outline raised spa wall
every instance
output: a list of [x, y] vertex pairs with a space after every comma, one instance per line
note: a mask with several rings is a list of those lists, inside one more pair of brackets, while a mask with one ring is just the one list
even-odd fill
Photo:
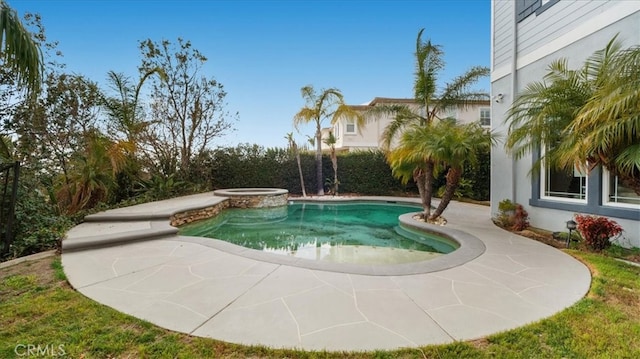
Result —
[[226, 200], [212, 206], [200, 209], [177, 213], [171, 216], [171, 225], [176, 227], [196, 221], [213, 217], [218, 215], [224, 208], [267, 208], [283, 206], [287, 206], [288, 191], [283, 189], [259, 188], [248, 188], [246, 189], [236, 189], [218, 190], [214, 191], [214, 196], [226, 197]]

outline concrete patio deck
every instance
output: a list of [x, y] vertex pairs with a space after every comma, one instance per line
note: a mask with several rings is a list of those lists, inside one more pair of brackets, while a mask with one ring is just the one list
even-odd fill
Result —
[[71, 285], [86, 296], [120, 311], [172, 330], [242, 344], [259, 344], [277, 348], [294, 348], [312, 350], [367, 350], [422, 346], [477, 338], [525, 325], [549, 316], [575, 303], [587, 293], [591, 279], [589, 271], [583, 264], [559, 250], [503, 230], [492, 224], [488, 207], [453, 202], [445, 213], [449, 223], [447, 227], [473, 234], [484, 243], [485, 253], [465, 263], [448, 269], [408, 275], [368, 275], [304, 268], [300, 262], [291, 263], [215, 240], [181, 236], [168, 224], [170, 215], [178, 212], [210, 206], [226, 199], [207, 193], [108, 211], [89, 217], [86, 222], [72, 229], [63, 243], [62, 263]]

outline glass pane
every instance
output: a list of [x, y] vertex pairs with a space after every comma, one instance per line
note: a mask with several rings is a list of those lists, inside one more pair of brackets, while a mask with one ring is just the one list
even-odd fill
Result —
[[635, 193], [632, 189], [628, 187], [623, 185], [619, 180], [617, 176], [610, 174], [609, 181], [608, 203], [633, 204], [640, 205], [640, 196]]
[[490, 109], [481, 109], [480, 116], [480, 124], [483, 126], [490, 126], [490, 122], [491, 118], [490, 113]]
[[560, 171], [552, 169], [546, 170], [544, 196], [551, 197], [585, 200], [586, 198], [586, 175], [577, 170], [569, 172], [567, 171]]
[[355, 131], [355, 124], [353, 123], [347, 123], [346, 128], [346, 132], [349, 133], [354, 133]]

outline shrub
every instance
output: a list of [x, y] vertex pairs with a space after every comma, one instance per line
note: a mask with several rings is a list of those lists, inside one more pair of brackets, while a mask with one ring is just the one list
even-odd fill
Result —
[[19, 183], [15, 214], [15, 236], [8, 253], [7, 259], [28, 255], [51, 249], [57, 249], [67, 230], [72, 226], [72, 222], [66, 217], [56, 212], [56, 207], [41, 191], [42, 186], [30, 171], [24, 170]]
[[605, 217], [601, 217], [597, 216], [576, 214], [575, 217], [577, 224], [577, 229], [583, 238], [585, 243], [589, 249], [596, 251], [600, 251], [607, 248], [611, 245], [610, 239], [618, 235], [622, 232], [622, 227], [616, 222]]
[[498, 209], [498, 215], [494, 218], [494, 222], [501, 227], [516, 231], [521, 231], [529, 227], [528, 213], [523, 207], [523, 206], [508, 199], [499, 202]]
[[516, 207], [515, 203], [508, 199], [503, 199], [505, 200], [500, 201], [498, 207], [498, 215], [494, 218], [494, 222], [499, 226], [505, 228], [510, 228], [514, 223], [514, 218], [513, 218], [515, 211]]
[[528, 212], [524, 209], [522, 205], [516, 203], [516, 207], [514, 213], [514, 217], [513, 222], [514, 222], [511, 228], [516, 231], [521, 231], [527, 229], [529, 226], [528, 216]]

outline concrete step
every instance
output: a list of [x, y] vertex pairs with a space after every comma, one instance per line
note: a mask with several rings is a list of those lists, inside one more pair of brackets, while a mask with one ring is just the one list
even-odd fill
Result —
[[115, 223], [116, 222], [85, 222], [73, 228], [67, 233], [66, 237], [62, 242], [62, 250], [66, 252], [96, 247], [100, 247], [114, 245], [126, 242], [149, 240], [177, 234], [178, 229], [169, 225], [167, 220], [147, 221], [131, 221]]

